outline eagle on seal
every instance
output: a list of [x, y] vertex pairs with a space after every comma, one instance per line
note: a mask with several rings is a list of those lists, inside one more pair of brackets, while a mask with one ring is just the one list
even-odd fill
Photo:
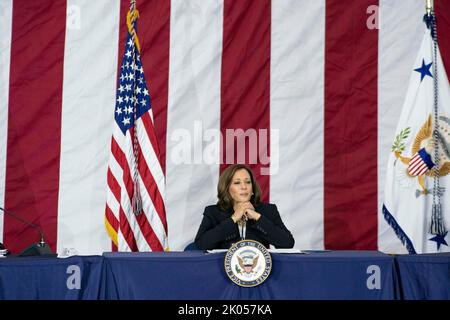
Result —
[[245, 256], [241, 258], [240, 256], [237, 256], [239, 264], [244, 271], [245, 273], [250, 274], [257, 265], [259, 256], [257, 255], [253, 255], [255, 256]]
[[423, 124], [415, 138], [411, 148], [412, 157], [408, 157], [402, 156], [400, 151], [397, 150], [394, 152], [397, 159], [407, 166], [407, 176], [413, 178], [417, 177], [420, 188], [421, 186], [420, 194], [426, 195], [430, 193], [425, 184], [425, 177], [434, 177], [434, 170], [437, 170], [440, 177], [448, 175], [450, 172], [450, 119], [444, 116], [439, 116], [438, 128], [436, 136], [439, 147], [439, 168], [435, 168], [435, 164], [432, 159], [434, 154], [433, 123], [431, 113], [426, 122]]

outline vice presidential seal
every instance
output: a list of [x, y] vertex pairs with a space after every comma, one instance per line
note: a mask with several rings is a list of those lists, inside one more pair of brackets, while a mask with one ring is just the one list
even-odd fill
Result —
[[224, 263], [225, 267], [225, 271], [229, 278], [235, 283], [240, 286], [247, 287], [253, 287], [259, 285], [267, 279], [271, 272], [272, 262], [270, 254], [267, 250], [264, 245], [259, 242], [252, 240], [242, 240], [232, 245], [230, 249], [226, 252]]

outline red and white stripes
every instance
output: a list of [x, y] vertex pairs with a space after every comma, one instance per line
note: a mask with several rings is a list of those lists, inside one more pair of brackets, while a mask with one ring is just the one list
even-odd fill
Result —
[[409, 164], [408, 169], [408, 173], [412, 176], [417, 176], [425, 174], [429, 169], [426, 163], [422, 160], [421, 156], [417, 152], [412, 158]]
[[[406, 90], [410, 69], [422, 37], [420, 30], [424, 8], [423, 0], [337, 1], [333, 0], [309, 1], [285, 0], [242, 1], [219, 0], [137, 0], [137, 7], [140, 13], [138, 32], [147, 84], [151, 93], [156, 136], [139, 142], [143, 150], [158, 141], [162, 170], [153, 176], [155, 185], [165, 192], [167, 224], [149, 222], [153, 228], [168, 229], [170, 250], [179, 250], [194, 239], [205, 205], [215, 203], [217, 180], [229, 154], [236, 160], [245, 152], [246, 161], [251, 161], [250, 150], [257, 150], [256, 160], [251, 165], [263, 190], [263, 199], [277, 204], [284, 221], [293, 234], [298, 248], [375, 249], [389, 250], [399, 245], [380, 215], [387, 159]], [[104, 229], [104, 204], [110, 191], [109, 214], [119, 222], [120, 211], [117, 177], [131, 168], [122, 168], [116, 159], [109, 162], [117, 74], [126, 36], [125, 20], [130, 1], [43, 0], [37, 5], [24, 1], [0, 1], [0, 205], [43, 227], [47, 240], [55, 251], [71, 246], [84, 255], [111, 251], [111, 243]], [[0, 240], [17, 252], [39, 238], [34, 231], [9, 217], [0, 216]], [[449, 0], [436, 1], [441, 52], [445, 63], [450, 67], [450, 47]], [[257, 143], [256, 147], [231, 145], [226, 141], [227, 131], [232, 135], [240, 130]], [[153, 245], [131, 238], [126, 231], [139, 221], [130, 220], [129, 226], [123, 225], [125, 246], [149, 248]], [[377, 4], [379, 29], [368, 29], [367, 21], [374, 18], [366, 8]], [[154, 201], [161, 201], [162, 196], [150, 189], [144, 189]], [[145, 154], [145, 163], [154, 163], [157, 158], [153, 153]], [[147, 212], [142, 218], [151, 219], [152, 204], [146, 202]], [[269, 169], [272, 175], [262, 174]]]

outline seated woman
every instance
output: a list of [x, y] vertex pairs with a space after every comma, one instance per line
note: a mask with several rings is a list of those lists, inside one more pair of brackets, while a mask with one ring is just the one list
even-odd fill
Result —
[[233, 243], [245, 239], [257, 240], [268, 248], [271, 244], [277, 248], [292, 248], [294, 244], [294, 239], [291, 233], [284, 225], [275, 205], [267, 203], [260, 203], [261, 191], [249, 167], [238, 164], [229, 166], [220, 176], [218, 186], [218, 204], [205, 207], [202, 221], [195, 239], [196, 246], [202, 250], [215, 249], [228, 249]]

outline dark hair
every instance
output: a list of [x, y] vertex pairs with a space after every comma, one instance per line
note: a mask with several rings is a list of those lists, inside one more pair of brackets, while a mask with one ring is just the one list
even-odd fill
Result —
[[261, 190], [250, 168], [245, 165], [241, 164], [230, 165], [230, 166], [226, 168], [220, 176], [218, 186], [218, 204], [219, 208], [225, 211], [233, 207], [233, 200], [229, 192], [229, 188], [231, 184], [233, 177], [237, 170], [245, 169], [249, 174], [251, 179], [252, 185], [252, 191], [253, 193], [250, 200], [253, 206], [257, 206], [260, 202], [261, 194]]

